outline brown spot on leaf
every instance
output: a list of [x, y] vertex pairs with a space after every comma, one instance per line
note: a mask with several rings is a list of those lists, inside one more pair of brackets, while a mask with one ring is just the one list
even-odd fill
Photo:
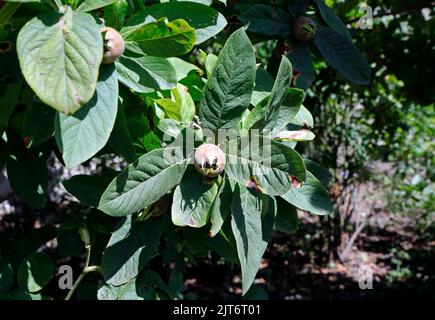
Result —
[[191, 218], [189, 218], [189, 220], [188, 225], [193, 226], [195, 226], [195, 221]]
[[23, 138], [23, 141], [26, 148], [29, 147], [30, 144], [32, 139], [30, 138], [32, 137], [27, 136]]
[[81, 100], [81, 98], [79, 94], [75, 94], [74, 98], [76, 103], [79, 104], [80, 104]]
[[260, 185], [258, 181], [255, 176], [252, 176], [251, 179], [246, 182], [246, 187], [256, 190], [261, 193], [264, 193], [264, 190]]
[[291, 187], [298, 189], [301, 187], [301, 184], [298, 178], [294, 176], [291, 175], [290, 177]]

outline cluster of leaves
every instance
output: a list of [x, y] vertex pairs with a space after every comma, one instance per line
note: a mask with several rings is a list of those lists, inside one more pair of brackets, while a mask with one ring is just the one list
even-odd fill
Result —
[[[237, 9], [241, 12], [239, 19], [244, 23], [249, 24], [248, 31], [262, 36], [261, 40], [274, 39], [280, 40], [281, 46], [278, 50], [285, 53], [297, 71], [295, 81], [295, 85], [300, 88], [306, 89], [310, 87], [314, 80], [313, 60], [312, 56], [321, 55], [329, 66], [335, 69], [348, 80], [355, 84], [364, 85], [369, 84], [371, 79], [371, 71], [370, 67], [358, 49], [352, 42], [351, 34], [343, 22], [323, 0], [301, 0], [288, 2], [284, 1], [271, 5], [260, 3], [254, 5], [240, 4]], [[295, 25], [300, 17], [310, 17], [317, 26], [312, 41], [301, 41], [295, 33]]]
[[[211, 1], [158, 3], [135, 10], [131, 2], [124, 0], [102, 0], [66, 1], [66, 6], [52, 4], [36, 0], [30, 3], [25, 1], [7, 2], [0, 12], [6, 18], [0, 27], [1, 71], [0, 103], [1, 149], [0, 167], [6, 166], [10, 185], [18, 196], [32, 207], [41, 208], [46, 203], [48, 178], [47, 159], [53, 153], [68, 169], [94, 158], [121, 155], [129, 165], [120, 172], [106, 168], [99, 176], [77, 175], [63, 182], [66, 189], [89, 208], [62, 220], [60, 226], [41, 237], [45, 241], [57, 237], [61, 257], [87, 256], [83, 275], [97, 270], [104, 278], [98, 289], [98, 299], [180, 298], [182, 272], [187, 262], [193, 262], [211, 250], [231, 262], [240, 264], [243, 277], [243, 294], [247, 293], [254, 280], [272, 230], [291, 232], [297, 228], [296, 207], [323, 216], [332, 210], [327, 190], [328, 175], [317, 163], [301, 157], [295, 149], [297, 142], [313, 140], [313, 117], [303, 105], [305, 91], [294, 87], [292, 63], [283, 56], [275, 77], [257, 64], [253, 46], [242, 27], [230, 35], [218, 56], [201, 52], [203, 64], [191, 64], [187, 57], [193, 48], [221, 32], [227, 24], [225, 17], [211, 6]], [[41, 291], [49, 282], [54, 273], [51, 258], [37, 251], [44, 242], [36, 241], [31, 251], [14, 250], [19, 245], [6, 238], [1, 241], [1, 291], [3, 296], [13, 298], [25, 293], [27, 298], [41, 298]], [[225, 153], [226, 163], [224, 172], [210, 181], [194, 170], [191, 162], [193, 150], [174, 142], [194, 137], [195, 147], [208, 141], [206, 132], [218, 133], [222, 129], [235, 131], [236, 137], [216, 142]], [[101, 64], [104, 48], [101, 30], [105, 25], [118, 29], [125, 42], [125, 53], [113, 64]], [[242, 139], [254, 136], [270, 148], [270, 157], [258, 159], [246, 155]], [[314, 41], [319, 48], [336, 43], [341, 48], [345, 36], [325, 27], [319, 29]], [[346, 40], [347, 53], [331, 58], [360, 64], [360, 55], [350, 41]], [[152, 271], [153, 264], [175, 262], [175, 267], [169, 275]], [[348, 72], [340, 70], [344, 75], [368, 76], [351, 63]], [[256, 4], [239, 18], [244, 21], [259, 9]], [[305, 73], [297, 60], [293, 60], [302, 75], [296, 79], [296, 86], [307, 87], [299, 82]], [[287, 36], [290, 32], [280, 28], [280, 36]], [[235, 154], [229, 146], [236, 144], [238, 150]], [[249, 28], [255, 28], [255, 21], [250, 21]], [[319, 3], [320, 12], [328, 11]], [[270, 26], [270, 21], [263, 21], [264, 26]], [[301, 50], [308, 50], [304, 43]]]

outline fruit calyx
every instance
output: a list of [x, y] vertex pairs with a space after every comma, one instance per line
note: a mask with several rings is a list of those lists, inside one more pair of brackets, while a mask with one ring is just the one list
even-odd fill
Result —
[[293, 34], [296, 39], [302, 42], [306, 42], [312, 39], [315, 35], [318, 28], [317, 24], [310, 18], [306, 17], [300, 17], [295, 20], [295, 21], [293, 25]]
[[194, 157], [195, 165], [196, 170], [203, 175], [210, 178], [218, 176], [225, 168], [226, 157], [224, 152], [216, 145], [208, 143], [207, 144], [203, 144], [196, 149]]

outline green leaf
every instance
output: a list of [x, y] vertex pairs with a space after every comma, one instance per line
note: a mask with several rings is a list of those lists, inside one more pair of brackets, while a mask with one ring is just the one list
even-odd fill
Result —
[[314, 77], [313, 65], [312, 56], [309, 48], [307, 44], [294, 44], [291, 49], [291, 50], [287, 55], [293, 66], [297, 70], [299, 74], [295, 78], [294, 82], [296, 87], [306, 90], [310, 87], [313, 81]]
[[127, 57], [120, 57], [115, 63], [120, 82], [136, 92], [143, 93], [148, 93], [157, 90], [166, 90], [174, 88], [177, 83], [176, 73], [170, 62], [167, 59], [159, 57], [144, 56], [135, 58]]
[[370, 67], [355, 45], [340, 34], [326, 27], [320, 27], [317, 31], [313, 41], [325, 59], [328, 65], [334, 68], [350, 81], [356, 84], [365, 85], [370, 83], [371, 75], [371, 71]]
[[90, 206], [97, 207], [101, 196], [109, 184], [116, 176], [119, 173], [115, 171], [108, 171], [98, 175], [76, 175], [67, 180], [62, 182], [67, 191], [82, 202]]
[[[22, 5], [19, 3], [4, 3], [6, 4], [1, 3], [3, 4], [1, 8], [0, 9], [0, 27], [2, 30], [3, 26], [7, 25], [9, 21], [20, 7]], [[9, 2], [30, 2], [33, 0], [17, 0], [15, 1], [6, 1]], [[32, 1], [38, 2], [41, 0], [34, 0]]]
[[17, 40], [17, 52], [22, 72], [27, 82], [33, 90], [44, 103], [66, 114], [72, 114], [86, 104], [94, 94], [103, 53], [103, 40], [98, 26], [93, 17], [87, 13], [73, 12], [69, 7], [64, 14], [50, 13], [38, 16], [29, 21], [20, 31]]
[[160, 241], [162, 226], [162, 219], [151, 218], [143, 222], [134, 222], [132, 216], [128, 216], [120, 225], [118, 229], [113, 233], [105, 250], [102, 258], [101, 271], [104, 279], [108, 284], [118, 286], [126, 283], [135, 278], [155, 252]]
[[0, 96], [0, 125], [4, 125], [7, 126], [11, 115], [18, 101], [19, 96], [22, 88], [22, 81], [16, 81], [18, 82], [13, 82], [6, 85], [4, 94]]
[[77, 11], [87, 12], [95, 10], [109, 5], [115, 2], [117, 0], [85, 0], [85, 1], [81, 3], [77, 9]]
[[122, 155], [126, 161], [130, 163], [135, 161], [137, 159], [136, 154], [135, 147], [134, 149], [133, 141], [128, 128], [124, 108], [122, 104], [118, 105], [118, 110], [114, 126], [108, 142], [109, 144], [114, 150]]
[[59, 113], [57, 115], [55, 123], [55, 131], [56, 139], [59, 149], [62, 153], [66, 165], [69, 169], [87, 160], [93, 156], [106, 145], [114, 125], [117, 113], [118, 97], [118, 88], [117, 75], [113, 64], [111, 65], [102, 65], [101, 70], [94, 97], [80, 110], [73, 115], [69, 116]]
[[330, 27], [335, 31], [339, 33], [344, 36], [347, 40], [352, 41], [351, 35], [345, 24], [342, 21], [335, 13], [332, 9], [327, 6], [323, 0], [314, 0], [319, 9], [320, 13], [322, 17], [329, 26]]
[[262, 67], [258, 67], [256, 71], [255, 85], [254, 90], [252, 94], [251, 101], [250, 103], [255, 106], [256, 106], [264, 99], [269, 96], [273, 86], [274, 80], [272, 76], [264, 69]]
[[13, 289], [9, 294], [12, 300], [42, 300], [42, 296], [40, 293], [36, 293], [34, 294], [29, 292], [24, 289], [20, 288], [15, 288], [17, 289]]
[[279, 8], [261, 4], [256, 4], [251, 7], [248, 11], [243, 13], [239, 18], [244, 24], [249, 24], [248, 30], [252, 32], [261, 34], [269, 36], [273, 36], [284, 37], [289, 35], [291, 27], [289, 26], [290, 18], [286, 12]]
[[167, 117], [174, 120], [181, 121], [182, 119], [181, 109], [181, 105], [174, 101], [168, 98], [164, 98], [160, 99], [156, 99], [155, 101], [162, 109]]
[[36, 252], [23, 261], [20, 266], [18, 272], [18, 283], [21, 287], [26, 289], [31, 293], [39, 291], [47, 285], [53, 275], [54, 267], [50, 257], [47, 253], [43, 252]]
[[196, 112], [195, 104], [191, 96], [188, 91], [187, 87], [181, 84], [177, 84], [177, 86], [171, 90], [171, 99], [181, 106], [181, 119], [183, 123], [188, 124], [192, 121], [194, 116]]
[[191, 27], [195, 29], [196, 39], [195, 44], [199, 44], [214, 36], [224, 29], [227, 23], [225, 17], [213, 8], [198, 3], [187, 1], [183, 2], [176, 2], [156, 4], [148, 7], [140, 11], [130, 19], [127, 25], [123, 30], [128, 30], [145, 24], [150, 16], [157, 20], [165, 17], [170, 21], [178, 19], [184, 19]]
[[137, 154], [144, 154], [155, 149], [161, 148], [161, 144], [159, 139], [151, 128], [148, 120], [145, 116], [141, 115], [138, 119], [130, 119], [128, 122], [128, 126], [134, 145], [135, 145]]
[[292, 66], [289, 60], [284, 56], [282, 57], [278, 71], [267, 105], [265, 110], [266, 112], [264, 122], [261, 129], [272, 129], [267, 127], [267, 125], [276, 115], [280, 107], [286, 98], [288, 94], [288, 90], [291, 84], [292, 74]]
[[211, 213], [210, 220], [212, 226], [211, 227], [209, 234], [210, 237], [215, 237], [221, 229], [227, 217], [230, 212], [231, 206], [232, 190], [229, 182], [225, 178], [219, 186], [218, 194], [215, 199]]
[[179, 147], [169, 147], [167, 148], [154, 150], [146, 154], [130, 165], [125, 169], [111, 182], [101, 198], [99, 206], [100, 210], [112, 216], [125, 216], [133, 213], [151, 205], [179, 183], [181, 181], [188, 159], [184, 158], [182, 151]]
[[205, 67], [208, 80], [209, 79], [210, 79], [212, 72], [217, 62], [218, 58], [216, 55], [212, 54], [208, 54], [206, 57], [205, 62]]
[[330, 180], [330, 176], [329, 171], [316, 162], [308, 159], [303, 158], [304, 162], [308, 171], [310, 171], [322, 184], [325, 188], [328, 188]]
[[296, 208], [279, 196], [276, 200], [277, 200], [277, 214], [275, 220], [274, 229], [288, 234], [293, 233], [297, 230], [298, 226], [298, 218]]
[[199, 114], [203, 128], [213, 130], [233, 128], [240, 119], [242, 114], [248, 107], [254, 86], [255, 76], [255, 57], [252, 46], [243, 28], [241, 28], [233, 33], [228, 39], [221, 52], [211, 76], [203, 90], [203, 95], [199, 107]]
[[300, 187], [293, 187], [286, 193], [280, 196], [285, 200], [296, 207], [301, 209], [312, 213], [318, 215], [326, 215], [332, 213], [332, 205], [328, 193], [322, 185], [314, 176], [314, 175], [307, 171], [307, 176], [306, 181], [302, 182]]
[[0, 257], [0, 291], [8, 291], [11, 287], [13, 283], [13, 273], [10, 265]]
[[265, 193], [271, 195], [281, 195], [287, 192], [290, 188], [290, 176], [295, 176], [301, 181], [305, 181], [306, 173], [305, 167], [301, 157], [296, 151], [275, 141], [264, 138], [258, 141], [258, 154], [254, 154], [252, 150], [242, 149], [240, 154], [227, 154], [227, 162], [225, 167], [225, 171], [229, 177], [243, 186], [248, 185]]
[[291, 125], [302, 126], [300, 127], [307, 126], [311, 129], [314, 125], [314, 121], [312, 116], [308, 109], [302, 105], [301, 105], [299, 110], [292, 120], [290, 122]]
[[126, 17], [129, 12], [129, 4], [127, 0], [114, 0], [114, 3], [104, 8], [104, 22], [106, 26], [110, 26], [117, 30], [121, 29], [125, 22]]
[[212, 183], [212, 184], [203, 182], [203, 176], [194, 170], [188, 170], [174, 192], [172, 208], [171, 214], [173, 223], [178, 226], [188, 226], [198, 228], [202, 227], [207, 223], [219, 190], [217, 183]]
[[57, 238], [58, 248], [60, 256], [64, 258], [75, 257], [81, 257], [85, 252], [85, 247], [84, 243], [81, 239], [78, 227], [72, 228], [68, 225], [68, 221], [62, 223], [59, 227], [57, 231]]
[[51, 138], [54, 134], [54, 121], [56, 113], [55, 110], [42, 103], [34, 101], [31, 106], [27, 110], [24, 118], [23, 129], [23, 135], [28, 138], [30, 138], [30, 141], [27, 145], [27, 147], [34, 147], [39, 145]]
[[[239, 185], [237, 185], [234, 193], [231, 212], [232, 216], [231, 226], [234, 234], [237, 245], [237, 249], [242, 271], [242, 288], [243, 296], [247, 292], [254, 280], [261, 263], [261, 259], [266, 249], [270, 232], [270, 228], [263, 226], [262, 219], [262, 215], [268, 211], [268, 206], [273, 205], [273, 201], [266, 197], [260, 195], [255, 191]], [[273, 212], [271, 217], [274, 218]], [[275, 211], [273, 208], [271, 211]]]
[[202, 74], [202, 70], [193, 64], [187, 62], [181, 59], [174, 57], [169, 57], [171, 58], [167, 58], [167, 60], [172, 66], [175, 71], [176, 75], [176, 78], [177, 82], [181, 80], [186, 78], [190, 72], [194, 71], [199, 74]]
[[8, 159], [7, 166], [7, 172], [10, 185], [19, 198], [26, 202], [29, 206], [36, 208], [40, 208], [46, 203], [46, 195], [48, 180], [48, 170], [45, 161], [34, 154], [28, 153], [23, 157], [19, 157], [18, 160], [11, 157]]
[[142, 279], [138, 277], [131, 280], [127, 283], [119, 286], [113, 286], [108, 284], [104, 284], [98, 288], [97, 298], [100, 300], [148, 300], [155, 299], [155, 293], [153, 289], [145, 289]]
[[130, 27], [125, 27], [121, 29], [121, 33], [127, 43], [129, 42], [133, 42], [147, 55], [163, 57], [176, 56], [182, 55], [189, 52], [193, 47], [195, 43], [195, 31], [185, 20], [177, 19], [167, 23], [164, 18], [159, 20], [141, 25]]
[[294, 118], [298, 113], [300, 109], [302, 103], [304, 99], [304, 91], [300, 89], [294, 88], [288, 88], [288, 94], [286, 98], [278, 109], [265, 120], [264, 125], [264, 130], [269, 131], [271, 137], [273, 137], [287, 126]]

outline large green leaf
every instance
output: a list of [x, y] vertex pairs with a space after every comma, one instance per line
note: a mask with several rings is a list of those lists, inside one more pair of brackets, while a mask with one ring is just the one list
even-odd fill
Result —
[[110, 137], [108, 143], [114, 150], [122, 155], [126, 161], [130, 163], [135, 161], [137, 159], [136, 152], [134, 147], [132, 138], [128, 129], [126, 117], [123, 104], [118, 104], [118, 110], [114, 126]]
[[0, 95], [0, 125], [4, 125], [7, 126], [10, 117], [18, 101], [22, 87], [22, 81], [17, 81], [7, 84], [5, 87], [4, 94]]
[[331, 29], [326, 27], [320, 27], [316, 33], [314, 38], [314, 42], [317, 47], [326, 60], [327, 64], [334, 68], [338, 71], [345, 77], [356, 84], [364, 85], [370, 83], [371, 75], [371, 70], [369, 65], [361, 54], [356, 46], [339, 33], [335, 32]]
[[352, 41], [351, 35], [345, 24], [342, 21], [335, 13], [334, 11], [325, 4], [324, 0], [314, 0], [318, 7], [321, 15], [322, 17], [329, 26], [330, 27], [335, 31], [339, 33], [344, 36], [347, 40]]
[[125, 169], [111, 182], [101, 198], [99, 205], [100, 210], [112, 216], [125, 216], [133, 213], [151, 205], [180, 182], [186, 167], [188, 160], [183, 156], [182, 151], [179, 147], [169, 147], [164, 149], [156, 149], [146, 154], [130, 165]]
[[36, 101], [34, 101], [31, 106], [27, 110], [24, 118], [23, 129], [23, 135], [28, 139], [31, 141], [27, 144], [27, 147], [33, 147], [37, 146], [51, 138], [54, 134], [54, 122], [56, 111], [44, 104]]
[[251, 103], [254, 107], [255, 106], [264, 99], [269, 96], [273, 86], [274, 80], [272, 76], [264, 69], [262, 67], [258, 67], [256, 71], [255, 85], [253, 93], [252, 92]]
[[18, 272], [18, 282], [21, 287], [26, 289], [30, 292], [36, 292], [40, 290], [46, 286], [50, 280], [53, 275], [54, 267], [50, 257], [47, 253], [43, 252], [36, 252], [23, 261], [20, 266]]
[[300, 187], [293, 186], [289, 191], [281, 196], [284, 199], [293, 205], [303, 210], [305, 210], [317, 215], [326, 215], [332, 213], [332, 205], [328, 193], [322, 185], [314, 176], [314, 175], [307, 171], [307, 176], [306, 181], [302, 182]]
[[155, 56], [165, 57], [182, 55], [190, 51], [193, 47], [196, 40], [195, 35], [195, 31], [184, 19], [178, 19], [168, 22], [163, 18], [158, 20], [130, 28], [125, 28], [121, 29], [121, 33], [127, 44], [132, 42], [138, 46], [142, 52], [148, 55]]
[[82, 202], [88, 205], [92, 206], [97, 207], [101, 196], [109, 184], [115, 177], [118, 173], [115, 171], [108, 171], [98, 175], [93, 176], [87, 175], [76, 175], [67, 180], [63, 181], [62, 183], [66, 189], [70, 193]]
[[114, 3], [104, 8], [104, 21], [106, 26], [110, 26], [119, 31], [125, 23], [126, 18], [128, 14], [130, 14], [133, 7], [129, 5], [129, 1], [125, 0], [115, 0]]
[[[259, 140], [258, 154], [254, 154], [257, 150], [242, 149], [239, 154], [231, 153], [227, 154], [227, 162], [225, 167], [225, 171], [229, 177], [244, 186], [246, 185], [270, 195], [281, 195], [286, 193], [291, 187], [290, 176], [296, 176], [300, 181], [304, 181], [306, 176], [306, 170], [301, 156], [294, 150], [275, 141], [264, 138]], [[251, 148], [254, 144], [251, 141]]]
[[240, 119], [242, 114], [248, 107], [254, 86], [255, 76], [255, 57], [252, 46], [243, 28], [241, 28], [233, 33], [228, 39], [219, 56], [218, 60], [210, 78], [203, 90], [203, 95], [199, 107], [199, 113], [203, 127], [212, 130], [233, 128]]
[[173, 224], [180, 226], [188, 226], [198, 228], [202, 227], [207, 223], [219, 190], [217, 183], [207, 183], [203, 182], [203, 176], [194, 170], [189, 170], [184, 176], [179, 185], [174, 192], [171, 215]]
[[152, 218], [142, 222], [138, 221], [134, 222], [132, 214], [121, 223], [119, 227], [112, 235], [102, 257], [101, 271], [105, 281], [109, 284], [117, 286], [124, 284], [135, 278], [149, 260], [156, 250], [160, 240], [162, 225], [162, 219]]
[[307, 159], [303, 158], [304, 162], [308, 171], [310, 171], [322, 184], [325, 188], [329, 188], [330, 176], [329, 171], [318, 163], [314, 161]]
[[32, 207], [40, 208], [46, 203], [46, 195], [48, 180], [48, 170], [45, 161], [41, 158], [32, 153], [27, 153], [25, 156], [16, 158], [9, 157], [7, 164], [7, 172], [10, 185], [16, 194], [24, 201]]
[[263, 34], [269, 36], [274, 36], [283, 37], [287, 36], [290, 32], [291, 28], [289, 24], [290, 22], [290, 16], [286, 12], [279, 8], [267, 5], [261, 4], [257, 4], [252, 6], [249, 10], [243, 13], [239, 18], [244, 24], [249, 24], [248, 30], [252, 32]]
[[97, 295], [98, 300], [150, 300], [155, 298], [154, 290], [149, 290], [145, 289], [142, 283], [139, 278], [134, 278], [127, 283], [119, 286], [113, 286], [108, 284], [104, 284], [99, 287]]
[[295, 116], [291, 119], [290, 124], [296, 126], [301, 127], [308, 126], [309, 128], [313, 128], [314, 124], [313, 116], [310, 112], [305, 106], [301, 105], [299, 110]]
[[288, 94], [286, 98], [283, 102], [274, 113], [270, 114], [265, 120], [263, 127], [263, 131], [266, 132], [267, 131], [273, 137], [287, 126], [290, 121], [292, 121], [299, 111], [302, 103], [304, 99], [304, 91], [300, 89], [294, 88], [288, 88]]
[[68, 116], [58, 112], [55, 123], [55, 130], [56, 140], [65, 162], [66, 166], [70, 168], [87, 160], [93, 156], [104, 147], [108, 140], [114, 125], [117, 113], [118, 97], [118, 84], [116, 71], [113, 64], [109, 65], [102, 65], [99, 78], [94, 96], [85, 106], [73, 115]]
[[202, 74], [202, 70], [195, 65], [187, 62], [179, 58], [175, 57], [171, 57], [166, 60], [171, 64], [175, 71], [176, 75], [176, 80], [179, 81], [188, 77], [189, 73], [193, 71], [194, 71], [199, 74]]
[[128, 30], [145, 24], [150, 17], [152, 17], [156, 20], [165, 17], [170, 21], [177, 19], [184, 19], [191, 27], [195, 29], [196, 36], [196, 40], [195, 44], [199, 44], [219, 33], [226, 26], [227, 22], [224, 16], [214, 9], [210, 7], [197, 3], [191, 2], [171, 2], [152, 5], [140, 11], [130, 19], [127, 25], [122, 30]]
[[265, 129], [265, 124], [269, 122], [275, 116], [288, 94], [288, 90], [291, 84], [292, 74], [292, 66], [289, 60], [284, 56], [282, 57], [278, 71], [267, 105], [265, 119], [263, 125], [260, 129]]
[[[266, 249], [268, 241], [268, 237], [272, 229], [274, 216], [276, 212], [274, 201], [267, 196], [258, 194], [255, 190], [248, 189], [243, 186], [237, 185], [234, 193], [231, 212], [232, 216], [231, 224], [237, 245], [237, 249], [242, 271], [242, 291], [244, 295], [253, 283], [256, 274], [260, 266], [261, 259]], [[262, 221], [263, 214], [265, 219]]]
[[23, 75], [30, 86], [44, 103], [66, 114], [72, 114], [86, 104], [93, 96], [97, 81], [99, 69], [103, 53], [103, 40], [98, 26], [94, 18], [86, 13], [74, 12], [69, 7], [64, 14], [50, 13], [38, 16], [29, 21], [20, 31], [17, 40], [17, 51]]
[[211, 225], [212, 225], [210, 229], [209, 236], [212, 237], [216, 236], [221, 229], [227, 217], [230, 212], [231, 206], [232, 190], [230, 184], [227, 179], [223, 179], [219, 186], [218, 194], [215, 199], [211, 213], [210, 219]]
[[291, 49], [287, 56], [290, 61], [295, 69], [297, 69], [298, 73], [295, 77], [294, 81], [296, 86], [297, 87], [305, 90], [309, 88], [313, 82], [314, 76], [312, 57], [308, 44], [294, 44]]
[[298, 226], [298, 218], [296, 208], [279, 196], [277, 199], [276, 197], [277, 205], [277, 214], [275, 220], [274, 229], [288, 234], [296, 231]]
[[128, 122], [128, 128], [137, 153], [137, 154], [142, 155], [152, 150], [161, 148], [161, 144], [159, 139], [152, 129], [150, 125], [149, 120], [143, 115], [138, 116], [140, 117], [130, 119]]
[[171, 89], [176, 86], [177, 82], [176, 72], [169, 61], [167, 59], [160, 57], [143, 56], [138, 58], [123, 57], [119, 58], [115, 63], [120, 82], [136, 92], [143, 93], [153, 92], [155, 90], [166, 90]]
[[81, 3], [77, 9], [77, 11], [87, 12], [107, 6], [115, 2], [117, 0], [85, 0], [85, 1]]

